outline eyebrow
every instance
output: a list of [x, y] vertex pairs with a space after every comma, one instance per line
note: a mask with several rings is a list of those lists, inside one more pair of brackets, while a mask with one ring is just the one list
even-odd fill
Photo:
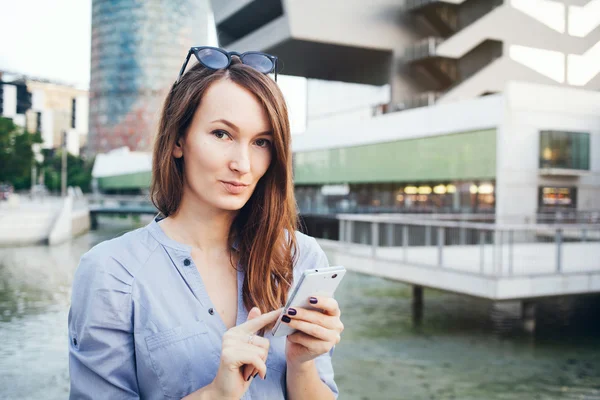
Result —
[[[239, 127], [232, 122], [229, 121], [225, 119], [218, 119], [211, 122], [214, 123], [221, 123], [228, 126], [232, 129], [238, 132], [240, 131]], [[259, 136], [266, 135], [273, 136], [273, 135], [272, 131], [266, 131], [259, 133], [254, 136]]]

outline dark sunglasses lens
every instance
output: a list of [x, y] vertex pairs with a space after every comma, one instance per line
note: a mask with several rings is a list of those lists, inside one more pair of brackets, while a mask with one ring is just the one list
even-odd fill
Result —
[[224, 68], [228, 65], [228, 60], [227, 56], [223, 53], [217, 50], [211, 49], [203, 49], [198, 52], [198, 57], [206, 67], [214, 69], [219, 69]]
[[273, 62], [270, 58], [266, 56], [261, 54], [252, 53], [244, 55], [242, 61], [243, 63], [252, 67], [260, 72], [265, 73], [269, 73], [273, 70], [274, 66]]

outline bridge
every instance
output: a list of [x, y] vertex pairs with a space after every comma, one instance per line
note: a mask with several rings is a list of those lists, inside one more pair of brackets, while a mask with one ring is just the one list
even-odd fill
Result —
[[102, 215], [115, 216], [124, 215], [128, 216], [137, 215], [156, 215], [158, 212], [147, 196], [105, 195], [88, 195], [89, 209], [92, 229], [97, 229], [98, 225], [98, 216]]

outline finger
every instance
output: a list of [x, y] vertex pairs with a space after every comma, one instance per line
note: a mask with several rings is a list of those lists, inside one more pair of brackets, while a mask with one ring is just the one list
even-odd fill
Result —
[[331, 342], [335, 342], [337, 339], [337, 332], [333, 330], [327, 329], [319, 325], [304, 321], [300, 320], [291, 319], [287, 324], [292, 328], [298, 330], [316, 338], [324, 341]]
[[301, 320], [319, 325], [327, 329], [336, 330], [341, 332], [343, 329], [343, 325], [340, 320], [338, 316], [330, 316], [319, 311], [301, 308], [289, 308], [287, 314], [291, 319]]
[[[243, 374], [244, 380], [249, 381], [250, 377], [255, 375], [257, 371], [256, 369], [251, 367], [252, 366], [244, 366], [243, 370]], [[249, 312], [248, 314], [247, 321], [254, 319], [262, 314], [259, 308], [257, 307], [253, 307]]]
[[248, 345], [246, 346], [234, 347], [226, 349], [222, 354], [223, 360], [226, 366], [231, 369], [241, 369], [245, 364], [247, 368], [255, 368], [263, 379], [266, 374], [266, 358], [264, 349]]
[[[268, 355], [268, 351], [270, 346], [270, 341], [267, 339], [260, 336], [252, 336], [252, 343], [249, 343], [247, 340], [242, 343], [247, 343], [252, 346], [255, 346], [263, 350], [264, 358], [265, 362]], [[258, 371], [252, 368], [248, 368], [249, 366], [244, 367], [244, 380], [248, 380], [250, 376], [254, 376]]]
[[[332, 297], [315, 295], [310, 297], [309, 299], [310, 304], [317, 308], [322, 309], [325, 314], [332, 316], [341, 316], [341, 311], [338, 302]], [[312, 299], [316, 299], [316, 302], [310, 300]]]
[[249, 312], [248, 314], [247, 321], [254, 319], [262, 314], [259, 308], [257, 307], [253, 307]]
[[332, 344], [329, 342], [323, 341], [315, 338], [302, 332], [296, 332], [293, 334], [286, 337], [290, 342], [298, 344], [306, 348], [310, 351], [315, 354], [323, 354], [327, 352], [332, 348]]
[[234, 329], [248, 334], [255, 333], [262, 328], [267, 325], [276, 321], [281, 312], [281, 308], [261, 315], [240, 325]]

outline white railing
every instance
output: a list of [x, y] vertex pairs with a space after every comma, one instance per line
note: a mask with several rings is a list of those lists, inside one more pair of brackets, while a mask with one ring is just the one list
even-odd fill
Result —
[[353, 247], [369, 248], [370, 257], [394, 260], [407, 264], [449, 269], [486, 276], [525, 276], [595, 272], [600, 271], [600, 224], [504, 224], [451, 221], [404, 215], [369, 215], [341, 214], [336, 216], [339, 222], [339, 235], [341, 244]]

